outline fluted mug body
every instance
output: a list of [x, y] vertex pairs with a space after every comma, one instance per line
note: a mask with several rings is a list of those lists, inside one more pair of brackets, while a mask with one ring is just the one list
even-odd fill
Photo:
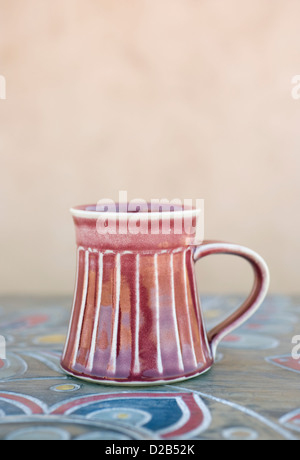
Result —
[[[192, 231], [182, 226], [182, 233], [176, 233], [176, 219], [183, 219], [183, 212], [175, 212], [169, 220], [170, 230], [167, 235], [158, 224], [156, 234], [151, 234], [150, 221], [147, 234], [132, 233], [123, 231], [114, 233], [99, 231], [99, 216], [94, 206], [81, 206], [72, 210], [76, 230], [77, 250], [77, 272], [73, 306], [66, 343], [61, 362], [62, 368], [71, 375], [101, 383], [141, 385], [179, 381], [201, 374], [209, 369], [213, 363], [217, 344], [223, 336], [239, 325], [259, 307], [266, 293], [268, 282], [268, 270], [263, 260], [256, 253], [236, 245], [232, 248], [224, 243], [211, 243], [195, 244]], [[255, 274], [255, 283], [251, 295], [232, 317], [208, 333], [205, 329], [198, 294], [195, 275], [195, 261], [203, 256], [220, 252], [241, 255], [252, 264]], [[150, 218], [160, 221], [165, 217], [163, 213]]]

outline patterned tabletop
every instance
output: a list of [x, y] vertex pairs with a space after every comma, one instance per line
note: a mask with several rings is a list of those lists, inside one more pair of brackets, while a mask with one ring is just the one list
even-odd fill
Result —
[[[7, 440], [58, 440], [236, 440], [300, 440], [300, 347], [295, 346], [300, 342], [300, 299], [276, 296], [269, 296], [261, 308], [247, 323], [225, 339], [219, 346], [216, 365], [207, 373], [183, 383], [152, 387], [124, 387], [104, 386], [86, 382], [67, 376], [61, 369], [59, 364], [69, 321], [71, 300], [66, 298], [0, 298], [0, 335], [5, 338], [5, 349], [2, 342], [2, 355], [6, 349], [6, 359], [0, 359], [0, 440]], [[207, 329], [219, 322], [221, 317], [236, 307], [241, 299], [237, 296], [218, 297], [204, 296], [202, 301]]]

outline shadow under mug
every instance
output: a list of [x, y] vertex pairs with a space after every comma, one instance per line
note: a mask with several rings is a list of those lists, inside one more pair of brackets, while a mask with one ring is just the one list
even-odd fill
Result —
[[[112, 212], [108, 213], [97, 211], [97, 205], [75, 207], [71, 211], [75, 225], [77, 246], [77, 273], [73, 305], [66, 342], [60, 365], [67, 373], [79, 378], [105, 384], [144, 385], [172, 383], [200, 375], [210, 369], [214, 362], [217, 346], [225, 336], [241, 325], [253, 315], [262, 303], [267, 293], [269, 284], [269, 270], [263, 258], [252, 250], [240, 245], [214, 241], [205, 241], [198, 245], [191, 237], [193, 230], [184, 228], [181, 233], [176, 231], [177, 224], [188, 216], [198, 217], [197, 210], [185, 209], [166, 209], [156, 213], [138, 213], [140, 221], [146, 219], [149, 231], [151, 224], [157, 224], [155, 235], [151, 231], [142, 233], [127, 230], [132, 213]], [[212, 254], [228, 254], [242, 257], [250, 263], [254, 272], [254, 284], [250, 295], [240, 307], [220, 324], [207, 332], [204, 325], [195, 276], [195, 261]], [[168, 232], [163, 231], [164, 218], [171, 226]]]

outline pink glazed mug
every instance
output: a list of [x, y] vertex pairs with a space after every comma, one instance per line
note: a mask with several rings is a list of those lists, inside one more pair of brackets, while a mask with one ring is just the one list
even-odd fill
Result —
[[[269, 283], [269, 273], [267, 265], [257, 253], [243, 246], [213, 241], [196, 245], [193, 239], [193, 226], [180, 232], [176, 230], [187, 216], [198, 217], [197, 209], [165, 209], [155, 213], [139, 213], [140, 224], [146, 219], [146, 229], [155, 223], [157, 231], [140, 233], [126, 230], [132, 217], [136, 218], [137, 214], [117, 212], [105, 213], [97, 211], [96, 205], [75, 207], [71, 211], [75, 223], [77, 246], [77, 272], [73, 306], [66, 342], [61, 361], [62, 368], [70, 375], [90, 381], [107, 384], [146, 385], [172, 383], [197, 376], [209, 370], [214, 362], [217, 346], [224, 337], [243, 323], [258, 309], [267, 294]], [[207, 333], [205, 329], [196, 283], [194, 266], [196, 261], [211, 254], [229, 254], [242, 257], [250, 263], [254, 271], [254, 286], [248, 298], [234, 313]], [[171, 225], [168, 232], [163, 231], [165, 220]], [[115, 232], [110, 232], [111, 222], [117, 222], [114, 227]], [[99, 230], [99, 221], [107, 223]]]

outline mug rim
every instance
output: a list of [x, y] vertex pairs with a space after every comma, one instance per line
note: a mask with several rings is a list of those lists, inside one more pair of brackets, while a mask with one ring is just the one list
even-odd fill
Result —
[[[168, 218], [172, 217], [177, 218], [199, 217], [203, 210], [200, 208], [192, 207], [188, 207], [181, 204], [181, 209], [171, 210], [153, 211], [155, 212], [147, 211], [129, 211], [125, 212], [111, 211], [101, 211], [97, 210], [97, 204], [92, 204], [90, 205], [81, 205], [75, 206], [70, 208], [70, 214], [74, 217], [93, 220], [104, 216], [104, 215], [108, 218], [115, 218], [118, 216], [119, 218], [128, 219], [134, 216], [139, 216], [139, 219], [149, 219]], [[124, 203], [115, 203], [118, 204], [127, 205], [127, 209], [130, 202]], [[107, 206], [111, 206], [113, 203], [107, 203]], [[167, 205], [172, 206], [180, 207], [179, 205]], [[148, 201], [147, 205], [151, 204]], [[138, 202], [134, 203], [138, 205]], [[104, 206], [106, 205], [102, 203]]]

